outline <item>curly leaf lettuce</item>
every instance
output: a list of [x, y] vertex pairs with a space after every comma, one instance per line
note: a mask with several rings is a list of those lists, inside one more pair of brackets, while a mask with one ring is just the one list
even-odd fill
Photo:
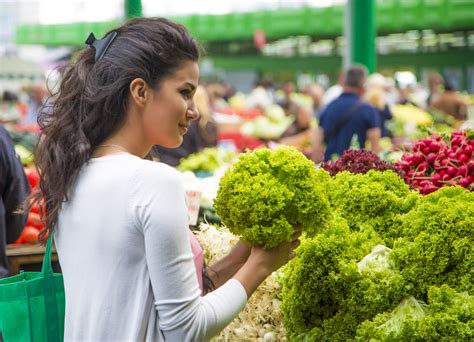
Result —
[[285, 240], [289, 240], [294, 230], [293, 225], [301, 225], [303, 230], [307, 235], [312, 236], [325, 227], [330, 217], [329, 205], [324, 188], [325, 182], [330, 178], [325, 171], [315, 171], [313, 163], [293, 147], [287, 146], [282, 146], [273, 151], [265, 148], [241, 154], [233, 167], [229, 168], [221, 179], [219, 189], [214, 203], [217, 213], [231, 232], [242, 237], [252, 245], [258, 245], [270, 248]]
[[377, 315], [373, 320], [365, 321], [358, 329], [356, 335], [356, 341], [471, 341], [474, 337], [474, 298], [466, 293], [459, 293], [446, 285], [439, 287], [431, 287], [428, 292], [428, 305], [410, 296], [402, 301], [393, 311]]
[[391, 247], [394, 240], [402, 235], [401, 222], [401, 215], [409, 211], [415, 204], [419, 197], [418, 193], [411, 190], [397, 174], [390, 170], [382, 172], [373, 170], [369, 170], [366, 174], [354, 174], [347, 172], [338, 173], [329, 183], [328, 193], [332, 210], [338, 215], [346, 219], [353, 230], [358, 230], [362, 227], [369, 226], [373, 228], [384, 239], [385, 245]]
[[420, 199], [416, 207], [403, 217], [404, 236], [396, 242], [391, 257], [406, 279], [415, 286], [417, 298], [426, 299], [427, 291], [430, 286], [446, 284], [459, 291], [468, 291], [470, 295], [474, 293], [474, 193], [460, 187], [445, 187]]
[[[334, 341], [354, 338], [357, 326], [365, 320], [373, 318], [377, 314], [394, 308], [406, 294], [408, 289], [401, 274], [390, 267], [385, 259], [373, 256], [365, 259], [372, 259], [370, 267], [360, 267], [356, 262], [362, 260], [376, 246], [382, 242], [377, 233], [368, 228], [357, 232], [351, 230], [346, 220], [337, 217], [327, 231], [311, 239], [304, 240], [297, 252], [297, 256], [285, 267], [282, 279], [282, 311], [289, 340]], [[380, 254], [377, 248], [374, 253]]]

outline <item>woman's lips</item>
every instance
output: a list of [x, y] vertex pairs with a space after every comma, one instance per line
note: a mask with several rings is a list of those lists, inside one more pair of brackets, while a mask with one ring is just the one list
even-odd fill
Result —
[[180, 123], [179, 127], [183, 135], [187, 133], [188, 129], [188, 126], [186, 125], [181, 125]]

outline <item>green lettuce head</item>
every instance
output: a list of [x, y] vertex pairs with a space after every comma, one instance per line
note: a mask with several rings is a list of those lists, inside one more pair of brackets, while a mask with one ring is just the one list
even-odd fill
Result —
[[314, 164], [295, 148], [288, 146], [282, 146], [272, 151], [265, 148], [243, 153], [232, 167], [228, 169], [221, 180], [217, 196], [214, 203], [216, 211], [231, 232], [242, 237], [251, 244], [271, 248], [283, 241], [289, 240], [294, 231], [293, 225], [301, 225], [304, 232], [309, 236], [313, 236], [325, 226], [330, 218], [329, 204], [325, 194], [325, 186], [331, 177], [324, 171], [315, 169]]

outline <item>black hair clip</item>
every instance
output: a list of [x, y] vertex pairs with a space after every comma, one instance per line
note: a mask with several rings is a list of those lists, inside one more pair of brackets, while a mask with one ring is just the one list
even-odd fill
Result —
[[92, 31], [85, 42], [87, 48], [93, 48], [96, 50], [95, 55], [95, 62], [96, 62], [103, 58], [103, 57], [110, 45], [117, 35], [117, 32], [113, 31], [112, 31], [103, 38], [99, 40], [97, 40]]

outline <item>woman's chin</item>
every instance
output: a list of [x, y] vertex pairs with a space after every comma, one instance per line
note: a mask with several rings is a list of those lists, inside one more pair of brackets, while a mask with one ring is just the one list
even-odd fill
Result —
[[179, 138], [174, 141], [170, 141], [162, 144], [159, 145], [166, 148], [177, 148], [182, 144], [183, 140], [184, 139], [180, 136]]

